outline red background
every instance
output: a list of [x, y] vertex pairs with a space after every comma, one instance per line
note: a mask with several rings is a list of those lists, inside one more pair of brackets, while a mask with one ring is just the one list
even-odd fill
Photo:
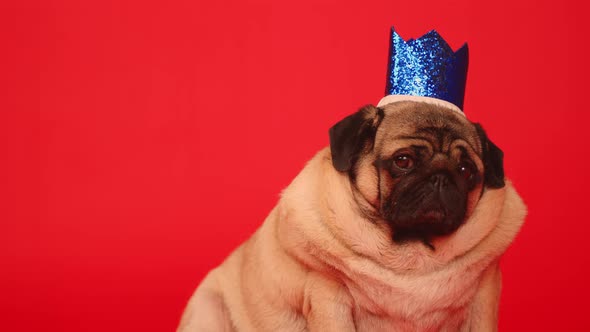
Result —
[[587, 320], [589, 290], [587, 236], [590, 227], [586, 216], [588, 115], [588, 95], [587, 12], [582, 1], [366, 1], [348, 4], [342, 1], [147, 1], [24, 2], [1, 4], [1, 102], [2, 185], [0, 245], [0, 329], [4, 331], [173, 331], [186, 301], [203, 276], [258, 227], [277, 200], [278, 195], [314, 153], [328, 143], [327, 128], [365, 103], [375, 103], [383, 96], [389, 29], [392, 24], [404, 38], [418, 37], [434, 27], [456, 48], [468, 40], [471, 54], [465, 109], [471, 120], [482, 122], [493, 140], [505, 151], [506, 169], [531, 210], [524, 227], [503, 260], [504, 282], [500, 321], [501, 331], [579, 331]]

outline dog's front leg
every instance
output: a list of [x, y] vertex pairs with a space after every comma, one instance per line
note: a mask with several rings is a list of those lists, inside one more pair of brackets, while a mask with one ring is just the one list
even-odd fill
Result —
[[461, 331], [472, 331], [493, 332], [497, 331], [498, 317], [498, 310], [501, 288], [501, 272], [497, 261], [488, 267], [484, 272], [476, 294], [471, 306], [466, 324]]
[[329, 278], [318, 273], [312, 272], [309, 275], [305, 285], [303, 307], [303, 314], [307, 322], [307, 330], [310, 332], [355, 332], [356, 330], [352, 314], [353, 310], [353, 300], [345, 286]]
[[236, 332], [230, 319], [226, 304], [221, 294], [216, 291], [216, 283], [213, 275], [211, 272], [197, 289], [187, 305], [180, 323], [176, 332]]

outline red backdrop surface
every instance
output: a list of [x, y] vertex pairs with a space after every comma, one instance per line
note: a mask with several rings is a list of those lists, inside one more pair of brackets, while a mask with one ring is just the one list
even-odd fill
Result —
[[392, 24], [404, 38], [415, 38], [435, 27], [455, 49], [468, 40], [471, 56], [464, 110], [471, 119], [483, 123], [491, 138], [505, 151], [506, 171], [530, 208], [525, 226], [503, 259], [504, 284], [499, 325], [502, 331], [570, 331], [587, 329], [589, 256], [586, 249], [589, 226], [587, 214], [589, 113], [588, 107], [587, 16], [583, 1], [366, 1], [355, 3], [336, 1], [227, 1], [97, 1], [73, 2], [57, 1], [2, 3], [0, 26], [2, 45], [1, 113], [2, 187], [0, 329], [4, 331], [173, 331], [186, 301], [203, 276], [260, 225], [284, 188], [314, 153], [328, 143], [327, 128], [365, 103], [375, 103], [383, 96], [389, 29]]

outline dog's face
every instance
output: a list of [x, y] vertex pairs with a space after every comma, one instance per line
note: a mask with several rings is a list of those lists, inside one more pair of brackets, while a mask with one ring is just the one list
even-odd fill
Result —
[[348, 173], [360, 209], [372, 222], [384, 222], [388, 224], [394, 241], [420, 240], [429, 246], [433, 237], [451, 234], [461, 226], [472, 212], [481, 196], [484, 186], [495, 188], [505, 186], [502, 162], [502, 153], [487, 137], [481, 126], [472, 123], [456, 112], [437, 105], [411, 101], [391, 103], [381, 108], [366, 106], [356, 113], [342, 120], [330, 129], [330, 142], [333, 166], [339, 171]]

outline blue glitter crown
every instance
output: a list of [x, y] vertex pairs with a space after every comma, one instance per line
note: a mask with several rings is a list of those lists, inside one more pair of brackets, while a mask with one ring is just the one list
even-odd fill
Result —
[[406, 42], [392, 27], [391, 31], [386, 90], [386, 95], [405, 95], [431, 97], [447, 101], [455, 105], [462, 110], [464, 97], [468, 64], [468, 47], [465, 43], [460, 49], [454, 52], [444, 39], [434, 30], [415, 40], [411, 39]]

